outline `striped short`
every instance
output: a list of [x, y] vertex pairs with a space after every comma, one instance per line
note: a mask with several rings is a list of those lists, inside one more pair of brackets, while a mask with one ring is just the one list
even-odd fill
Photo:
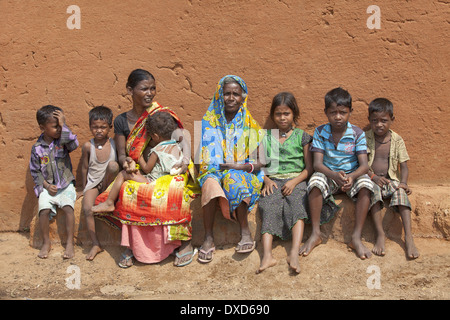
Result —
[[411, 210], [411, 204], [406, 193], [404, 189], [398, 187], [400, 183], [394, 180], [390, 180], [390, 183], [382, 186], [384, 187], [379, 187], [377, 184], [373, 183], [374, 187], [374, 192], [372, 196], [371, 203], [376, 204], [374, 203], [380, 202], [382, 208], [384, 207], [384, 203], [383, 199], [390, 199], [389, 206], [394, 208], [398, 210], [397, 206], [401, 205], [407, 207]]
[[[308, 193], [316, 186], [321, 192], [324, 199], [328, 199], [332, 195], [338, 192], [340, 188], [336, 182], [333, 179], [329, 178], [324, 174], [319, 172], [314, 172], [309, 181], [307, 189]], [[354, 182], [350, 190], [349, 189], [346, 193], [352, 200], [356, 201], [358, 192], [363, 188], [368, 188], [373, 194], [374, 190], [372, 181], [366, 173], [357, 178]]]

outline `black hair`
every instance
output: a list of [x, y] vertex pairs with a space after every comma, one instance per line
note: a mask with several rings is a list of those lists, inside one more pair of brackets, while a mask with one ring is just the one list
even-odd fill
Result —
[[62, 111], [62, 109], [56, 106], [50, 105], [45, 105], [38, 110], [36, 114], [36, 118], [39, 125], [45, 125], [48, 120], [55, 117], [54, 116], [53, 113], [56, 111]]
[[393, 105], [391, 101], [385, 98], [377, 98], [370, 102], [368, 112], [369, 110], [369, 117], [372, 113], [377, 112], [387, 112], [392, 119], [394, 115], [393, 112]]
[[109, 108], [105, 106], [101, 105], [102, 106], [97, 106], [90, 110], [89, 113], [89, 125], [91, 125], [93, 121], [98, 120], [102, 120], [106, 122], [107, 122], [110, 127], [112, 126], [113, 114], [112, 110]]
[[145, 70], [141, 69], [134, 69], [130, 74], [127, 81], [126, 87], [129, 87], [134, 88], [140, 81], [145, 80], [151, 79], [155, 80], [154, 76], [149, 72]]
[[270, 111], [270, 116], [272, 120], [273, 120], [276, 107], [283, 105], [285, 105], [291, 109], [293, 113], [293, 119], [295, 124], [297, 124], [297, 120], [299, 119], [300, 114], [298, 105], [296, 100], [293, 94], [289, 92], [281, 92], [274, 96], [272, 103]]
[[170, 113], [164, 111], [160, 111], [150, 115], [147, 118], [146, 127], [148, 134], [156, 133], [160, 136], [165, 139], [171, 139], [172, 134], [178, 127], [178, 125], [173, 117]]
[[352, 107], [352, 98], [348, 91], [347, 91], [340, 87], [339, 87], [329, 91], [325, 96], [325, 109], [328, 109], [334, 103], [338, 106], [343, 106], [347, 107], [351, 109]]

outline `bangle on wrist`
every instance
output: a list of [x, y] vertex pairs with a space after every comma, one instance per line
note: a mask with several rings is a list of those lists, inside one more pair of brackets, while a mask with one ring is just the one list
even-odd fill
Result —
[[377, 174], [373, 173], [372, 174], [370, 177], [371, 180], [373, 180], [373, 177]]
[[247, 163], [251, 166], [251, 170], [247, 172], [252, 173], [254, 171], [254, 167], [252, 163]]

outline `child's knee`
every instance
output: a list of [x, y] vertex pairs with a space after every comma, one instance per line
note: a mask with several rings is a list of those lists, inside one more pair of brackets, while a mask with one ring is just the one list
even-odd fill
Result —
[[40, 219], [42, 218], [46, 218], [48, 219], [50, 215], [51, 211], [51, 209], [43, 209], [39, 211], [38, 215]]
[[111, 174], [115, 174], [116, 175], [119, 173], [120, 169], [118, 162], [114, 161], [110, 161], [108, 164], [106, 169], [107, 173]]

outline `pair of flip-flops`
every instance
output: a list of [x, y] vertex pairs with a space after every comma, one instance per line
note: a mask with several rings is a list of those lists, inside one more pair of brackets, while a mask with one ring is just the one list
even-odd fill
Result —
[[198, 252], [197, 248], [194, 248], [194, 250], [189, 251], [183, 254], [179, 254], [178, 250], [175, 254], [178, 259], [180, 259], [188, 255], [191, 255], [190, 259], [186, 261], [174, 266], [181, 267], [186, 266], [192, 262], [194, 257], [197, 253]]
[[[256, 245], [256, 241], [252, 241], [254, 242], [240, 242], [234, 250], [238, 253], [249, 253], [253, 251], [255, 249]], [[215, 251], [215, 247], [211, 247], [209, 250], [205, 250], [201, 247], [199, 251], [205, 258], [201, 258], [200, 254], [199, 253], [198, 261], [202, 263], [208, 263], [212, 261], [213, 257], [212, 253]], [[248, 246], [248, 245], [252, 246], [246, 249], [242, 249], [243, 247]], [[211, 253], [210, 257], [208, 259], [208, 255]]]

